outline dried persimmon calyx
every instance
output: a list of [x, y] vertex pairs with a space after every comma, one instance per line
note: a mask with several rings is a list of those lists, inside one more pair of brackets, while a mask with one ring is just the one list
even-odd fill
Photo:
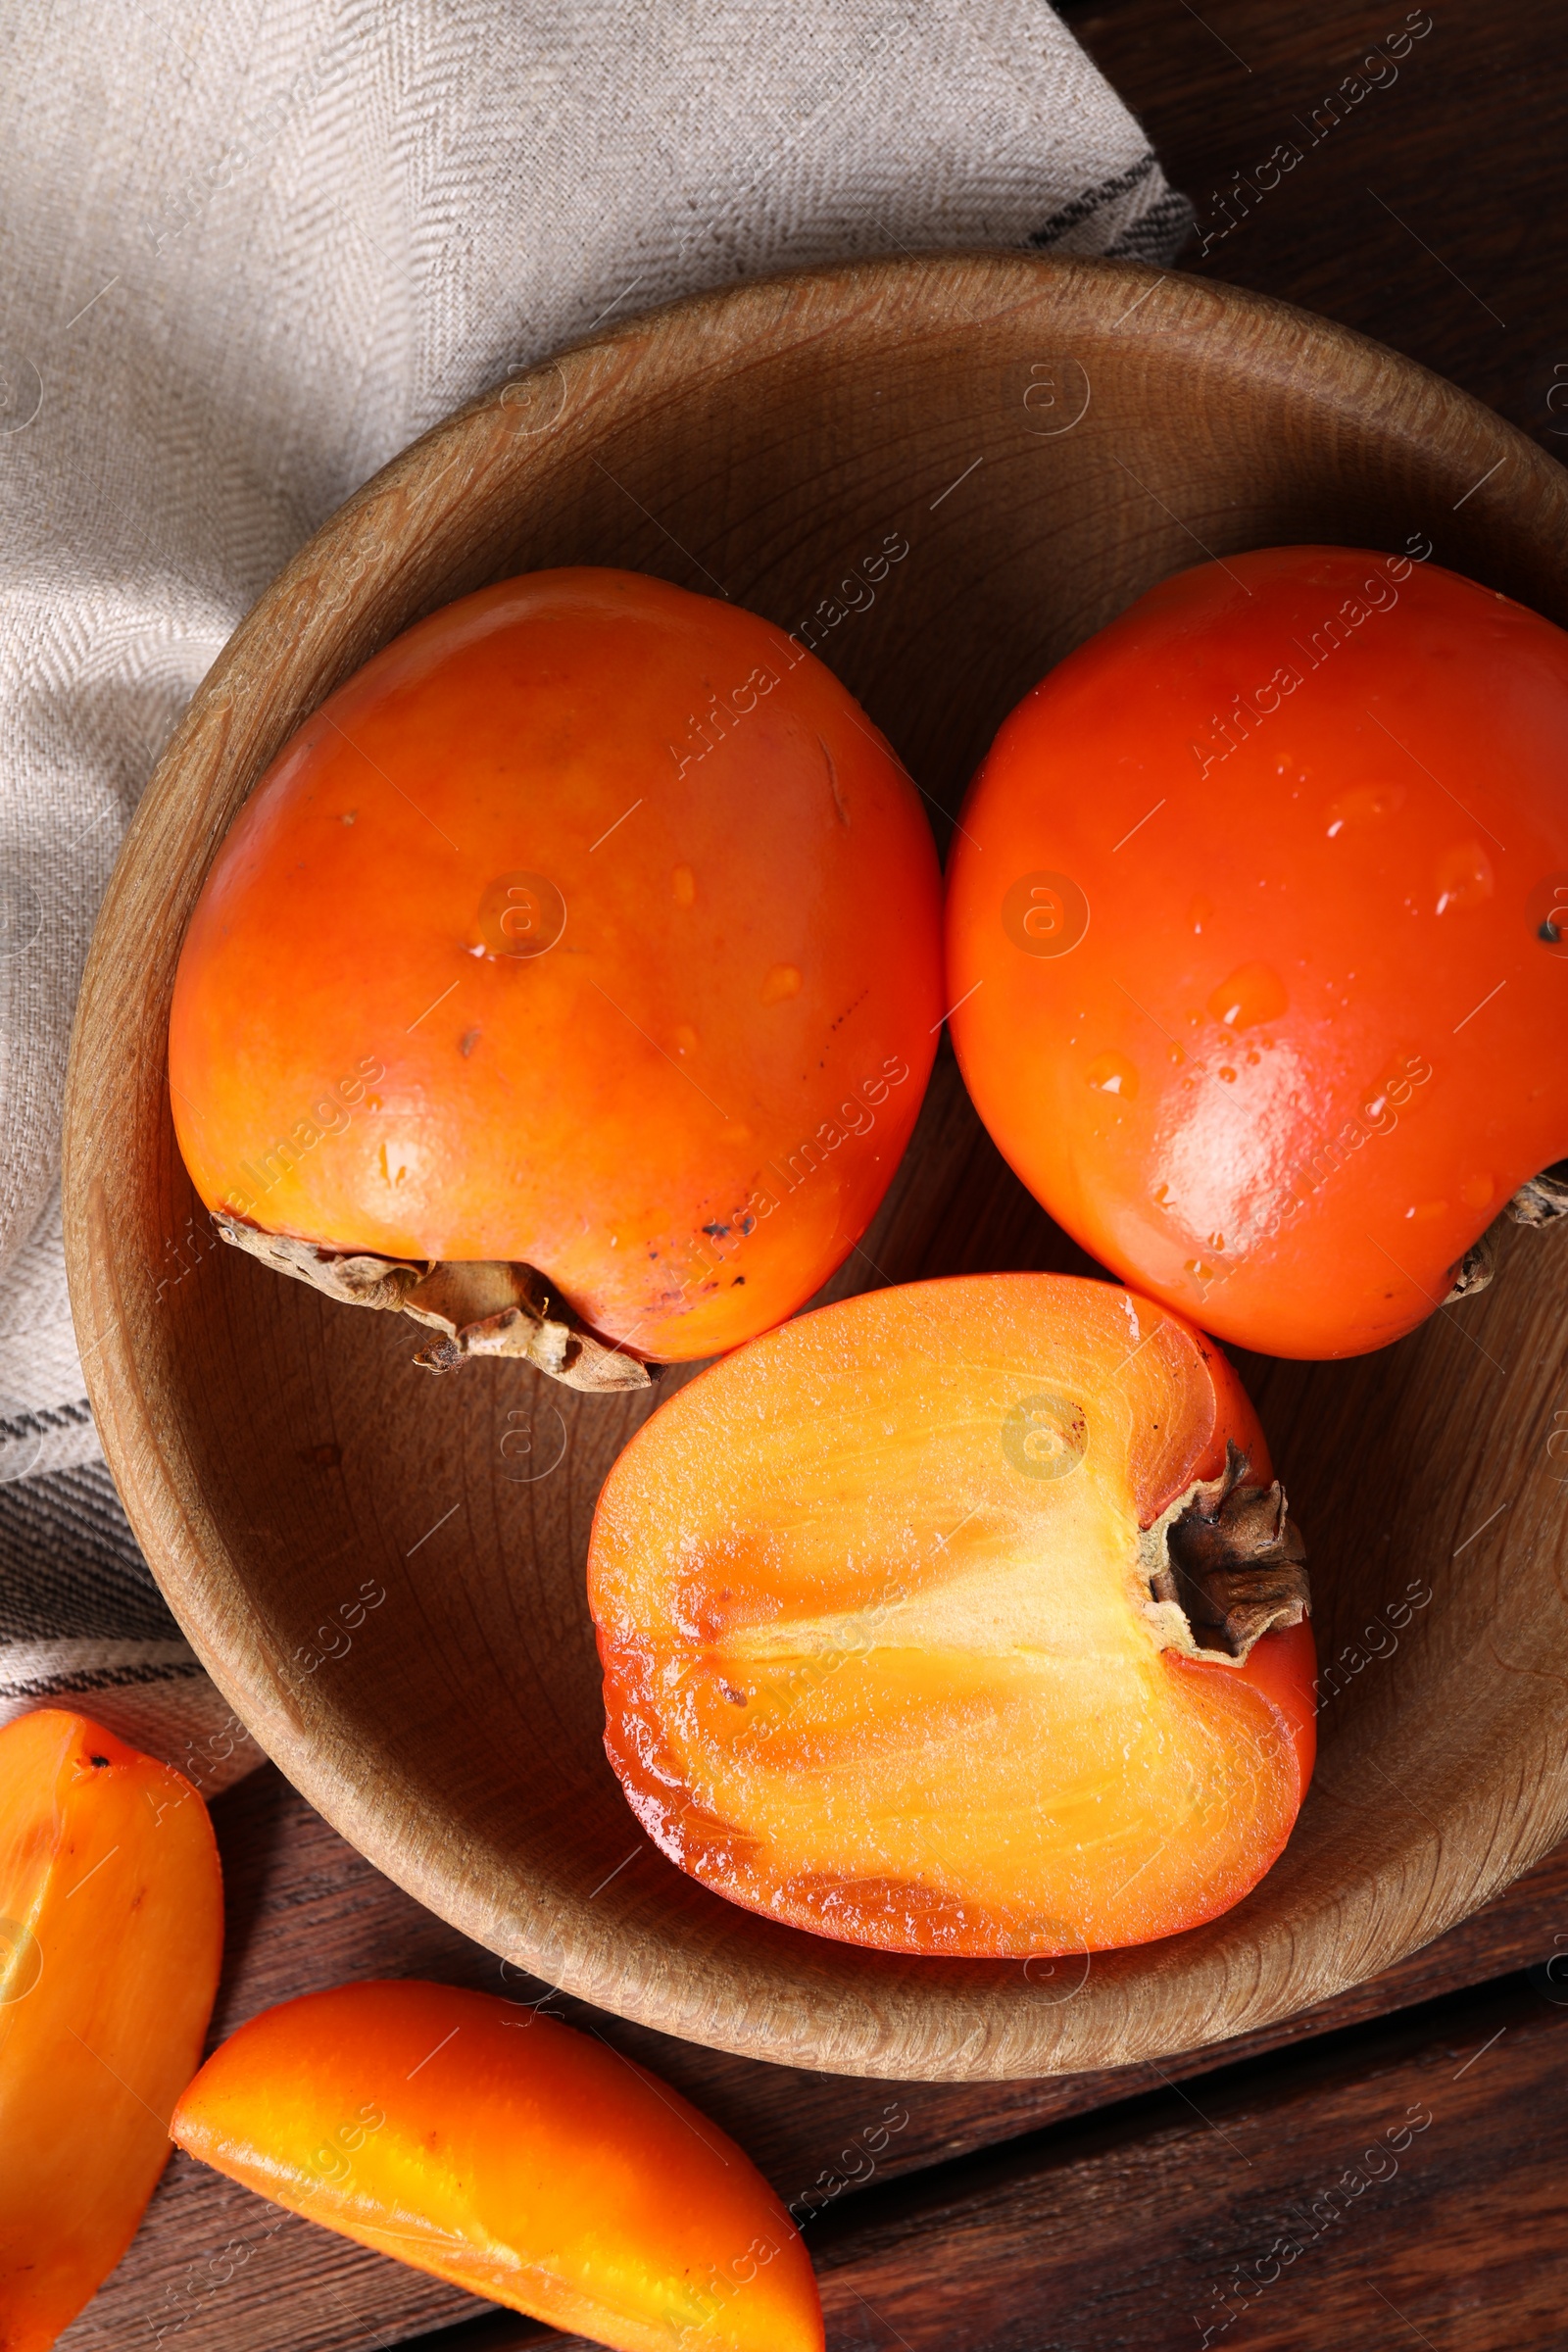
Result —
[[1531, 1226], [1544, 1225], [1568, 1214], [1568, 1160], [1552, 1163], [1528, 1180], [1510, 1200], [1504, 1212], [1512, 1221]]
[[1144, 1533], [1141, 1548], [1151, 1595], [1148, 1612], [1165, 1646], [1200, 1659], [1241, 1663], [1263, 1634], [1298, 1624], [1311, 1612], [1303, 1539], [1289, 1515], [1285, 1491], [1277, 1479], [1267, 1486], [1248, 1485], [1249, 1456], [1230, 1440], [1225, 1471], [1215, 1480], [1197, 1482]]
[[1497, 1228], [1495, 1224], [1482, 1235], [1450, 1269], [1450, 1286], [1441, 1303], [1446, 1305], [1477, 1295], [1491, 1284], [1496, 1272], [1495, 1236]]
[[288, 1237], [264, 1232], [217, 1212], [213, 1220], [221, 1238], [280, 1272], [307, 1283], [337, 1301], [409, 1314], [442, 1336], [413, 1359], [422, 1368], [445, 1372], [472, 1355], [516, 1356], [570, 1388], [601, 1393], [647, 1388], [652, 1382], [648, 1366], [590, 1333], [537, 1269], [517, 1261], [397, 1261], [367, 1252], [343, 1253]]
[[427, 1264], [392, 1260], [370, 1253], [345, 1254], [286, 1236], [266, 1232], [216, 1211], [212, 1219], [220, 1239], [250, 1253], [275, 1270], [305, 1282], [341, 1302], [390, 1310], [400, 1310], [410, 1290], [425, 1279], [431, 1269]]
[[1450, 1270], [1450, 1286], [1442, 1303], [1447, 1305], [1487, 1288], [1496, 1272], [1498, 1247], [1507, 1222], [1539, 1229], [1568, 1215], [1568, 1159], [1545, 1166], [1519, 1188], [1493, 1223]]

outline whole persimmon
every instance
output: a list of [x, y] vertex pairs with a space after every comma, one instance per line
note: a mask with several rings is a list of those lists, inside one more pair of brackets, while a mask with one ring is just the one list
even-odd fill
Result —
[[341, 1276], [340, 1294], [419, 1311], [458, 1340], [424, 1360], [511, 1346], [529, 1277], [626, 1359], [700, 1357], [733, 1346], [794, 1311], [841, 1262], [873, 1215], [917, 1115], [941, 1019], [940, 877], [920, 797], [882, 737], [834, 675], [781, 629], [748, 612], [628, 571], [575, 567], [520, 576], [448, 606], [396, 639], [325, 701], [274, 760], [222, 842], [191, 919], [173, 991], [169, 1062], [174, 1128], [196, 1189], [227, 1232], [296, 1274]]
[[1053, 1215], [1106, 1266], [1234, 1342], [1276, 1354], [1325, 1358], [1373, 1350], [1411, 1330], [1476, 1270], [1466, 1254], [1523, 1186], [1568, 1151], [1568, 634], [1505, 597], [1416, 558], [1290, 546], [1228, 558], [1163, 582], [1052, 671], [1003, 725], [966, 800], [950, 870], [947, 939], [955, 1046], [976, 1108], [1009, 1163]]
[[605, 2043], [528, 2006], [467, 1989], [417, 1981], [369, 1981], [297, 1997], [249, 2020], [209, 2059], [174, 2108], [170, 2133], [190, 2154], [294, 2213], [485, 2298], [622, 2352], [823, 2352], [822, 2316], [810, 2260], [780, 2200], [739, 2147], [669, 2086]]
[[1107, 1283], [1045, 1274], [999, 1274], [890, 1288], [808, 1314], [725, 1358], [661, 1406], [622, 1452], [604, 1487], [591, 1535], [588, 1583], [604, 1671], [608, 1752], [633, 1809], [666, 1856], [729, 1899], [821, 1936], [901, 1951], [999, 1957], [1077, 1953], [1141, 1943], [1209, 1920], [1245, 1896], [1284, 1848], [1314, 1761], [1313, 1651], [1301, 1548], [1251, 1406], [1217, 1348], [1171, 1311]]

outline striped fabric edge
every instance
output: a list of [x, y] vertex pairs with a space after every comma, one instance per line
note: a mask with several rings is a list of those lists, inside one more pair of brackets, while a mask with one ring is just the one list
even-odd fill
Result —
[[[1196, 228], [1196, 211], [1187, 197], [1165, 186], [1105, 249], [1107, 258], [1127, 258], [1169, 267]], [[1029, 236], [1030, 246], [1052, 249], [1108, 206], [1122, 202], [1160, 174], [1157, 157], [1149, 149], [1131, 166], [1089, 188], [1063, 206]]]

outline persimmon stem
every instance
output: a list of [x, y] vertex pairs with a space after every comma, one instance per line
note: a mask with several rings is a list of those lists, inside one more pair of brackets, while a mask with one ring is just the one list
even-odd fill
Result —
[[1199, 1482], [1148, 1531], [1153, 1557], [1150, 1563], [1149, 1590], [1163, 1626], [1173, 1628], [1172, 1609], [1184, 1620], [1188, 1638], [1171, 1642], [1191, 1654], [1243, 1662], [1262, 1634], [1294, 1625], [1311, 1613], [1304, 1542], [1289, 1515], [1285, 1492], [1277, 1480], [1267, 1487], [1247, 1484], [1250, 1459], [1233, 1441], [1228, 1441], [1226, 1469], [1216, 1481]]

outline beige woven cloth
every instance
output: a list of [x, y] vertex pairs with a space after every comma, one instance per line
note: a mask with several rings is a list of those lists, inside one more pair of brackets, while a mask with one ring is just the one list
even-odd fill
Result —
[[[72, 1692], [113, 1726], [177, 1759], [191, 1737], [205, 1759], [223, 1712], [153, 1593], [99, 1459], [64, 1289], [57, 1185], [61, 1102], [71, 1015], [94, 914], [136, 797], [192, 690], [254, 597], [308, 533], [396, 450], [473, 392], [617, 313], [774, 267], [950, 243], [1173, 257], [1192, 216], [1164, 180], [1139, 127], [1045, 1], [1041, 0], [17, 0], [0, 21], [0, 1716]], [[220, 1756], [202, 1783], [216, 1786], [240, 1759]]]

